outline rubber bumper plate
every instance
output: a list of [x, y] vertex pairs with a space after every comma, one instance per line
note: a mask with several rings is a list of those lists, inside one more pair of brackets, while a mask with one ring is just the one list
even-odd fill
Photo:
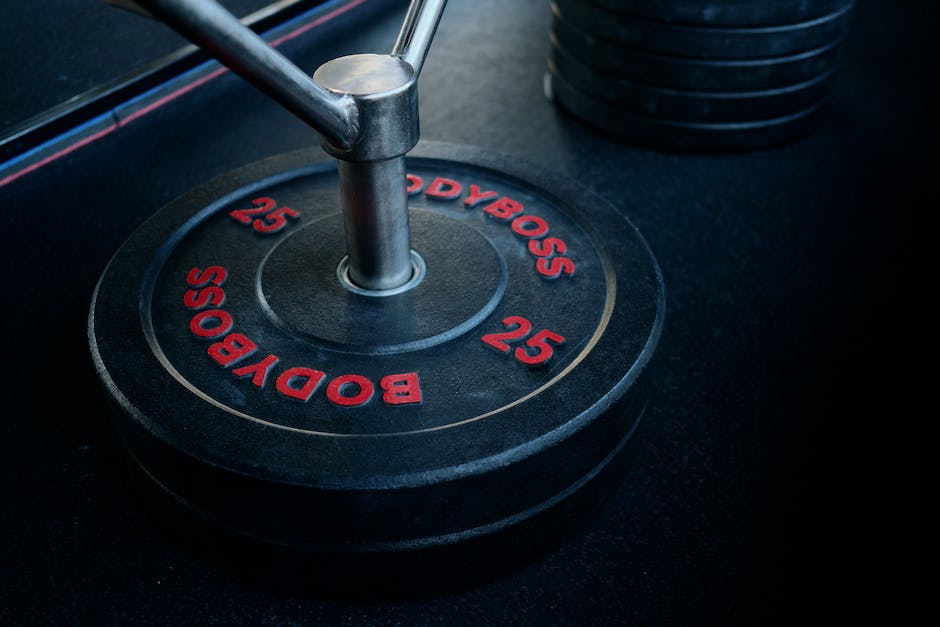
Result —
[[159, 488], [215, 524], [274, 543], [335, 553], [383, 553], [449, 546], [521, 527], [592, 488], [628, 447], [645, 406], [649, 366], [663, 324], [664, 290], [658, 265], [639, 232], [609, 204], [557, 176], [472, 148], [422, 142], [407, 159], [414, 274], [408, 286], [385, 294], [359, 293], [344, 274], [345, 243], [335, 163], [314, 149], [255, 164], [200, 187], [156, 213], [120, 247], [102, 275], [89, 312], [89, 336], [94, 362], [130, 455]]

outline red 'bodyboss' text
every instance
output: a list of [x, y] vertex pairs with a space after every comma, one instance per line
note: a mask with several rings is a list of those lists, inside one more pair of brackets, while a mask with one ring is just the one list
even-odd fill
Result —
[[[549, 225], [542, 217], [524, 214], [524, 207], [522, 203], [491, 190], [482, 190], [477, 184], [471, 184], [463, 203], [468, 209], [483, 204], [482, 211], [498, 221], [509, 223], [511, 230], [519, 237], [528, 240], [527, 245], [528, 252], [536, 259], [536, 269], [541, 276], [550, 279], [573, 275], [575, 268], [575, 262], [566, 255], [568, 248], [565, 241], [557, 237], [545, 237], [549, 231]], [[407, 173], [407, 190], [410, 195], [418, 194], [423, 190], [426, 196], [442, 200], [453, 200], [459, 198], [464, 192], [463, 185], [455, 180], [437, 176], [426, 187], [422, 177]]]
[[[189, 288], [183, 295], [183, 305], [197, 311], [190, 320], [189, 329], [195, 337], [217, 340], [208, 347], [207, 353], [220, 367], [227, 368], [241, 362], [258, 352], [258, 345], [244, 334], [233, 332], [234, 320], [229, 312], [220, 308], [225, 302], [224, 284], [228, 273], [223, 266], [214, 265], [204, 268], [193, 267], [185, 276]], [[307, 402], [328, 377], [325, 372], [308, 367], [289, 367], [281, 371], [273, 381], [276, 392], [286, 397]], [[325, 394], [328, 400], [338, 406], [352, 407], [364, 405], [376, 395], [375, 385], [369, 378], [356, 374], [344, 374], [335, 377], [326, 385]], [[378, 383], [382, 401], [388, 405], [397, 405], [421, 403], [422, 397], [418, 373], [410, 372], [383, 376]], [[275, 354], [269, 354], [261, 360], [234, 368], [230, 372], [240, 378], [250, 378], [251, 384], [262, 389], [281, 360]]]

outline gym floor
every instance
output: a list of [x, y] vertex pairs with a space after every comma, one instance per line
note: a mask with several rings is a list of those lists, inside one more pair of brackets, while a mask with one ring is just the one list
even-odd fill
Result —
[[[331, 573], [277, 572], [278, 563], [228, 553], [166, 520], [162, 504], [142, 492], [111, 426], [90, 360], [85, 328], [92, 291], [109, 258], [139, 223], [179, 194], [237, 167], [316, 143], [312, 131], [229, 72], [29, 172], [1, 163], [3, 314], [3, 379], [8, 396], [0, 425], [0, 624], [352, 624], [356, 625], [765, 624], [843, 619], [847, 611], [870, 608], [881, 559], [889, 552], [879, 515], [898, 506], [885, 469], [888, 457], [879, 429], [907, 423], [913, 414], [903, 395], [911, 281], [911, 230], [923, 157], [935, 146], [924, 132], [932, 115], [923, 93], [936, 70], [927, 60], [927, 39], [935, 11], [927, 3], [860, 0], [824, 122], [811, 135], [776, 148], [729, 154], [676, 153], [633, 146], [592, 130], [548, 102], [542, 88], [551, 16], [547, 0], [450, 0], [420, 81], [422, 138], [494, 150], [570, 178], [614, 204], [642, 231], [663, 269], [667, 300], [666, 323], [654, 363], [652, 396], [637, 440], [630, 472], [605, 504], [553, 546], [523, 562], [493, 563], [459, 585], [439, 587], [419, 583], [395, 594], [320, 585]], [[290, 41], [281, 50], [305, 70], [342, 54], [389, 51], [404, 14], [404, 2], [384, 6]], [[26, 5], [6, 3], [2, 28], [23, 34], [37, 23], [16, 21]], [[41, 108], [48, 81], [34, 73], [27, 89]], [[6, 127], [23, 118], [3, 101]]]

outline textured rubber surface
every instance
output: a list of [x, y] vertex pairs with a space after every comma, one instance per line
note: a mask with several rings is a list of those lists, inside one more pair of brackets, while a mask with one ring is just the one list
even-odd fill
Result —
[[641, 144], [670, 149], [700, 151], [739, 151], [778, 145], [806, 134], [818, 124], [825, 109], [825, 99], [802, 111], [771, 119], [736, 122], [689, 122], [663, 119], [627, 112], [614, 105], [592, 98], [549, 70], [545, 78], [546, 95], [567, 110], [591, 126], [621, 139]]
[[849, 0], [639, 0], [568, 0], [574, 3], [592, 7], [599, 7], [633, 16], [673, 23], [714, 26], [761, 26], [789, 24], [819, 17], [836, 11], [848, 4]]
[[704, 59], [750, 59], [785, 56], [820, 48], [843, 38], [849, 27], [854, 3], [850, 3], [832, 13], [803, 22], [779, 26], [757, 27], [709, 27], [669, 24], [638, 19], [598, 8], [590, 8], [569, 0], [553, 0], [552, 9], [556, 18], [586, 32], [629, 49], [665, 55]]
[[556, 18], [553, 22], [550, 37], [553, 44], [587, 65], [615, 76], [646, 84], [693, 90], [729, 91], [734, 90], [758, 90], [782, 87], [809, 80], [830, 70], [838, 64], [841, 40], [829, 44], [817, 49], [786, 56], [749, 59], [693, 59], [634, 51], [588, 34]]
[[753, 91], [694, 91], [673, 89], [642, 84], [605, 74], [579, 62], [559, 48], [552, 45], [548, 62], [549, 69], [574, 87], [593, 97], [608, 103], [624, 111], [674, 120], [712, 122], [739, 122], [775, 118], [804, 110], [814, 105], [829, 92], [837, 76], [835, 68], [809, 80], [784, 87]]

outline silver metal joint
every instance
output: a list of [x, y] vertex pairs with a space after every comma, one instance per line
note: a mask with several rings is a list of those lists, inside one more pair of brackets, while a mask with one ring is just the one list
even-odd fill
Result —
[[384, 160], [403, 155], [413, 148], [420, 138], [416, 73], [408, 63], [396, 56], [375, 54], [357, 54], [331, 60], [317, 69], [313, 76], [314, 82], [335, 96], [352, 98], [357, 112], [357, 139], [350, 148], [338, 147], [325, 136], [320, 143], [327, 152], [338, 159], [356, 162]]
[[419, 140], [417, 81], [447, 0], [412, 0], [391, 54], [360, 54], [337, 58], [322, 65], [311, 78], [268, 45], [214, 0], [109, 0], [126, 6], [131, 5], [163, 20], [186, 37], [214, 54], [217, 58], [320, 132], [322, 147], [339, 161], [340, 196], [344, 213], [348, 256], [343, 274], [360, 289], [381, 292], [401, 288], [414, 279], [415, 271], [411, 252], [404, 156]]

